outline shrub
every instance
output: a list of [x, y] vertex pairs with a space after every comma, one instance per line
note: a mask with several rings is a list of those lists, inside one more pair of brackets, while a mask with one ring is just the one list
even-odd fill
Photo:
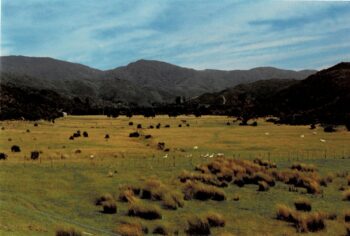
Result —
[[6, 160], [8, 156], [8, 155], [4, 153], [0, 153], [0, 160]]
[[324, 127], [324, 132], [335, 132], [336, 131], [333, 126], [329, 125], [329, 126]]
[[129, 122], [128, 124], [129, 126], [133, 126], [133, 122]]
[[302, 198], [298, 199], [294, 202], [294, 203], [296, 210], [303, 211], [311, 211], [311, 203], [308, 199]]
[[252, 126], [256, 127], [258, 124], [255, 120], [251, 125]]
[[118, 201], [125, 202], [130, 202], [134, 201], [134, 196], [135, 198], [134, 192], [130, 189], [126, 189], [122, 190], [118, 198], [120, 200]]
[[224, 186], [223, 185], [223, 183], [218, 180], [215, 175], [210, 174], [206, 173], [195, 173], [184, 170], [179, 176], [180, 181], [184, 183], [189, 180], [194, 180], [199, 181], [203, 183], [220, 187]]
[[209, 212], [205, 214], [204, 218], [207, 219], [208, 222], [211, 227], [224, 227], [226, 222], [225, 221], [224, 217], [220, 214], [215, 212]]
[[59, 236], [81, 236], [82, 234], [81, 232], [73, 228], [60, 228], [56, 230], [56, 234], [54, 235]]
[[168, 124], [163, 127], [167, 128], [170, 128], [170, 125]]
[[11, 147], [11, 151], [14, 152], [21, 152], [21, 150], [19, 146], [18, 145], [14, 145]]
[[37, 160], [39, 157], [39, 151], [32, 151], [31, 154], [31, 159], [33, 160]]
[[183, 197], [181, 194], [174, 192], [176, 193], [168, 193], [163, 196], [162, 197], [162, 204], [164, 208], [168, 209], [175, 210], [179, 207], [183, 207], [184, 205]]
[[277, 168], [276, 162], [275, 164], [274, 162], [267, 160], [263, 160], [259, 158], [258, 158], [253, 161], [253, 162], [261, 166], [268, 168]]
[[268, 191], [269, 189], [269, 185], [264, 181], [259, 181], [258, 184], [259, 186], [258, 191]]
[[137, 132], [133, 132], [129, 134], [129, 137], [138, 137], [141, 135]]
[[139, 123], [137, 126], [137, 129], [141, 129], [142, 127], [141, 123], [140, 125]]
[[350, 201], [350, 189], [343, 192], [343, 200], [348, 201]]
[[221, 201], [226, 200], [226, 196], [225, 192], [220, 189], [216, 187], [190, 181], [188, 181], [185, 185], [183, 191], [185, 195], [185, 199], [187, 200], [194, 199], [203, 200], [207, 200], [212, 199], [210, 200]]
[[74, 140], [74, 138], [75, 137], [71, 136], [70, 135], [69, 140]]
[[106, 134], [104, 138], [107, 139], [109, 139], [110, 138], [109, 134]]
[[158, 219], [162, 219], [161, 211], [160, 210], [157, 206], [148, 204], [146, 205], [141, 204], [143, 203], [138, 202], [134, 202], [130, 204], [128, 211], [128, 215], [131, 216], [139, 217], [144, 219], [151, 220]]
[[187, 219], [187, 227], [185, 232], [190, 235], [209, 235], [211, 234], [210, 230], [210, 226], [207, 220], [203, 218], [196, 216], [192, 216]]
[[87, 131], [84, 131], [83, 133], [83, 137], [85, 137], [85, 138], [89, 136]]
[[114, 198], [111, 194], [107, 193], [105, 194], [104, 194], [95, 200], [95, 205], [103, 205], [101, 204], [105, 201], [114, 201]]
[[145, 139], [150, 139], [152, 136], [153, 135], [145, 135]]

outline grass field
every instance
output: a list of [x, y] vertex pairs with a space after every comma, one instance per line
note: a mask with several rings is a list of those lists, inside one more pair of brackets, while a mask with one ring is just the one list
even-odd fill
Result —
[[[300, 162], [316, 165], [321, 176], [338, 174], [350, 170], [350, 134], [341, 126], [336, 133], [324, 133], [320, 127], [311, 131], [308, 126], [273, 125], [258, 119], [258, 127], [240, 126], [231, 118], [211, 116], [197, 118], [190, 116], [171, 118], [164, 116], [153, 118], [146, 118], [135, 116], [131, 118], [121, 117], [114, 119], [101, 116], [71, 116], [59, 119], [55, 123], [37, 122], [39, 126], [34, 126], [34, 122], [20, 121], [1, 122], [0, 151], [8, 154], [8, 159], [0, 162], [0, 235], [54, 235], [56, 229], [62, 226], [71, 226], [89, 235], [115, 235], [114, 230], [122, 221], [137, 219], [151, 231], [158, 225], [166, 222], [172, 233], [177, 230], [182, 236], [187, 225], [186, 220], [190, 215], [202, 215], [211, 210], [222, 214], [226, 220], [226, 226], [210, 229], [213, 236], [226, 232], [236, 235], [291, 235], [298, 234], [290, 223], [276, 219], [276, 204], [285, 204], [292, 207], [295, 199], [301, 196], [311, 200], [313, 210], [337, 214], [336, 220], [326, 220], [326, 228], [316, 233], [320, 235], [346, 235], [344, 212], [350, 209], [350, 202], [342, 200], [341, 186], [348, 188], [345, 176], [333, 178], [333, 182], [322, 188], [322, 194], [307, 194], [301, 190], [297, 192], [289, 191], [289, 185], [276, 181], [276, 186], [265, 192], [257, 191], [257, 186], [249, 184], [241, 188], [232, 184], [222, 189], [228, 198], [224, 201], [209, 201], [191, 200], [185, 201], [184, 207], [173, 210], [162, 209], [159, 201], [137, 200], [146, 206], [153, 205], [160, 207], [162, 219], [148, 220], [127, 216], [129, 204], [117, 201], [117, 214], [102, 214], [100, 206], [95, 206], [94, 202], [101, 194], [110, 193], [117, 198], [120, 193], [120, 187], [127, 184], [140, 185], [151, 178], [156, 178], [162, 181], [167, 188], [181, 193], [184, 184], [179, 181], [178, 177], [183, 170], [193, 171], [198, 164], [207, 163], [216, 158], [209, 157], [214, 153], [223, 153], [227, 159], [239, 159], [252, 160], [258, 157], [275, 162], [279, 169], [285, 169], [295, 162]], [[78, 130], [88, 132], [89, 138], [80, 137], [69, 141], [70, 136]], [[39, 160], [31, 161], [29, 153], [34, 150], [42, 151]], [[159, 151], [156, 145], [163, 141], [170, 152]], [[130, 138], [128, 134], [137, 130], [143, 135], [138, 138]], [[11, 145], [19, 145], [22, 152], [15, 153], [11, 152]], [[163, 126], [159, 129], [148, 129], [150, 125], [156, 126], [159, 122]], [[234, 195], [239, 195], [239, 201], [233, 201]], [[149, 140], [143, 137], [148, 134], [153, 135]], [[142, 124], [143, 129], [137, 129], [136, 124]], [[109, 134], [110, 138], [105, 140], [105, 134]], [[168, 123], [171, 128], [163, 128]], [[131, 120], [134, 124], [129, 126]], [[225, 125], [229, 121], [231, 125]]]

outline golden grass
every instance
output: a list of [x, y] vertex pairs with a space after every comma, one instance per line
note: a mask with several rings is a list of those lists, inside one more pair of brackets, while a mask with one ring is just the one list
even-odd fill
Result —
[[350, 201], [350, 189], [346, 190], [343, 192], [343, 200], [348, 201]]
[[139, 217], [144, 219], [149, 220], [162, 219], [162, 214], [160, 209], [157, 205], [149, 204], [150, 203], [145, 204], [138, 201], [129, 204], [128, 213], [129, 216]]
[[58, 236], [82, 236], [82, 232], [72, 227], [69, 228], [65, 227], [59, 227], [56, 231], [55, 235]]
[[226, 195], [224, 191], [216, 187], [210, 185], [206, 185], [198, 182], [193, 181], [189, 181], [187, 182], [186, 182], [183, 188], [183, 191], [185, 195], [185, 199], [188, 200], [194, 199], [201, 200], [210, 200], [221, 201], [226, 200]]
[[305, 198], [300, 198], [294, 201], [294, 205], [296, 209], [296, 210], [303, 211], [311, 211], [311, 209], [312, 209], [310, 200]]
[[210, 212], [205, 213], [203, 216], [208, 222], [211, 227], [224, 227], [226, 223], [226, 221], [224, 217], [219, 213], [210, 211]]

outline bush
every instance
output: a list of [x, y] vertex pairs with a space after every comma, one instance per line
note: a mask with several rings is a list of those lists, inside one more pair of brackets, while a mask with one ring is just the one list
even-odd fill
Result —
[[134, 200], [134, 196], [135, 198], [134, 192], [130, 189], [126, 189], [122, 190], [118, 198], [120, 200], [118, 201], [125, 202], [133, 202]]
[[145, 139], [150, 139], [152, 136], [153, 135], [145, 135]]
[[128, 124], [129, 126], [133, 126], [133, 122], [129, 122]]
[[81, 236], [82, 234], [81, 232], [73, 228], [60, 228], [56, 230], [56, 234], [54, 235], [59, 236]]
[[84, 131], [83, 133], [83, 137], [85, 137], [85, 138], [89, 136], [87, 131]]
[[291, 167], [291, 169], [295, 169], [299, 171], [308, 172], [313, 172], [317, 170], [315, 166], [310, 164], [309, 166], [309, 164], [299, 163], [294, 163]]
[[39, 157], [39, 151], [32, 151], [31, 154], [31, 159], [33, 160], [37, 160]]
[[148, 204], [146, 205], [142, 205], [144, 204], [137, 202], [133, 202], [135, 203], [131, 203], [128, 210], [128, 215], [138, 217], [149, 220], [162, 219], [161, 211], [160, 210], [157, 206]]
[[255, 120], [251, 125], [252, 126], [256, 127], [258, 124]]
[[105, 194], [104, 194], [95, 200], [95, 205], [102, 205], [103, 202], [108, 201], [114, 201], [114, 197], [111, 194], [107, 193]]
[[207, 219], [208, 222], [211, 227], [224, 227], [226, 222], [225, 221], [224, 217], [220, 214], [215, 212], [209, 212], [204, 216], [206, 220]]
[[331, 126], [328, 126], [324, 127], [324, 132], [335, 132], [336, 131], [333, 126], [329, 125]]
[[4, 153], [0, 153], [0, 160], [6, 160], [8, 156], [8, 155]]
[[14, 152], [21, 152], [21, 150], [19, 146], [18, 145], [14, 145], [11, 147], [11, 151]]
[[207, 220], [203, 218], [201, 218], [197, 216], [192, 216], [187, 219], [187, 227], [185, 232], [190, 235], [209, 235], [211, 234], [210, 230], [210, 226]]
[[300, 232], [316, 232], [321, 230], [325, 228], [326, 226], [325, 227], [324, 215], [321, 213], [317, 212], [312, 214], [304, 215], [300, 216], [296, 224], [297, 231]]
[[129, 137], [138, 137], [141, 135], [137, 132], [133, 132], [129, 134]]
[[276, 218], [279, 220], [281, 220], [289, 222], [293, 222], [293, 223], [297, 222], [298, 214], [292, 209], [282, 204], [278, 204], [280, 205], [277, 205], [277, 209]]
[[115, 214], [117, 212], [117, 208], [116, 204], [114, 200], [109, 200], [107, 201], [103, 201], [102, 204], [103, 209], [103, 213], [110, 214]]
[[137, 126], [137, 129], [141, 129], [142, 127], [141, 123], [140, 125], [139, 123]]
[[294, 203], [296, 210], [303, 211], [311, 211], [311, 203], [308, 199], [302, 198], [298, 199], [294, 202]]

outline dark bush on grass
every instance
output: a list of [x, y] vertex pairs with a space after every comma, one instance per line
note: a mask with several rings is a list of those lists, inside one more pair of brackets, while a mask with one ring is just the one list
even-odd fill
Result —
[[73, 228], [59, 228], [58, 230], [57, 228], [55, 235], [58, 236], [81, 236], [82, 234], [81, 232]]
[[294, 163], [293, 165], [292, 163], [291, 169], [293, 169], [304, 172], [313, 172], [317, 170], [317, 169], [314, 165], [301, 163]]
[[14, 152], [21, 152], [21, 150], [19, 146], [18, 145], [14, 145], [11, 147], [11, 151]]
[[152, 138], [152, 135], [145, 135], [145, 139], [148, 139]]
[[301, 211], [311, 211], [312, 207], [311, 206], [311, 202], [307, 199], [301, 198], [303, 199], [297, 199], [294, 203], [296, 210]]
[[226, 222], [224, 218], [221, 214], [214, 212], [209, 212], [204, 215], [205, 219], [207, 219], [208, 222], [211, 227], [224, 227]]
[[163, 127], [167, 128], [170, 128], [170, 125], [168, 124]]
[[329, 126], [324, 127], [324, 132], [335, 132], [336, 131], [333, 126], [329, 125]]
[[4, 153], [0, 153], [0, 160], [6, 160], [8, 156], [8, 155]]
[[187, 219], [187, 227], [185, 231], [188, 235], [202, 235], [202, 236], [211, 234], [210, 227], [209, 223], [208, 223], [207, 219], [196, 216], [192, 216]]
[[83, 133], [83, 137], [87, 138], [89, 136], [87, 131], [84, 131]]
[[140, 136], [141, 135], [137, 132], [133, 132], [129, 134], [129, 137], [134, 138], [136, 138]]
[[161, 125], [159, 122], [156, 126], [156, 129], [160, 129]]
[[129, 126], [133, 126], [133, 122], [129, 122], [128, 124]]
[[255, 127], [259, 125], [258, 124], [255, 120], [251, 125], [251, 126]]
[[38, 123], [34, 123], [34, 127], [37, 127], [38, 125]]
[[74, 140], [74, 138], [75, 137], [71, 136], [70, 135], [69, 140]]
[[139, 123], [137, 126], [137, 129], [141, 129], [142, 127], [141, 123], [140, 125]]
[[108, 135], [107, 133], [104, 138], [107, 139], [111, 138], [110, 137], [109, 133]]
[[114, 197], [111, 194], [107, 193], [105, 194], [104, 194], [95, 200], [95, 205], [102, 205], [103, 202], [108, 201], [114, 201]]
[[39, 155], [39, 151], [32, 151], [31, 154], [31, 159], [33, 160], [37, 160], [38, 159], [40, 154]]
[[165, 146], [165, 143], [163, 142], [158, 142], [157, 146], [159, 150], [164, 150]]
[[28, 129], [25, 131], [28, 133], [30, 133], [30, 130]]
[[110, 214], [115, 214], [117, 212], [117, 208], [116, 204], [114, 200], [109, 200], [107, 201], [103, 201], [102, 204], [103, 209], [103, 213]]
[[128, 210], [128, 215], [130, 216], [139, 217], [144, 219], [149, 220], [161, 219], [162, 217], [160, 209], [156, 206], [148, 204], [149, 205], [144, 205], [140, 203], [134, 202], [136, 203], [131, 203]]

